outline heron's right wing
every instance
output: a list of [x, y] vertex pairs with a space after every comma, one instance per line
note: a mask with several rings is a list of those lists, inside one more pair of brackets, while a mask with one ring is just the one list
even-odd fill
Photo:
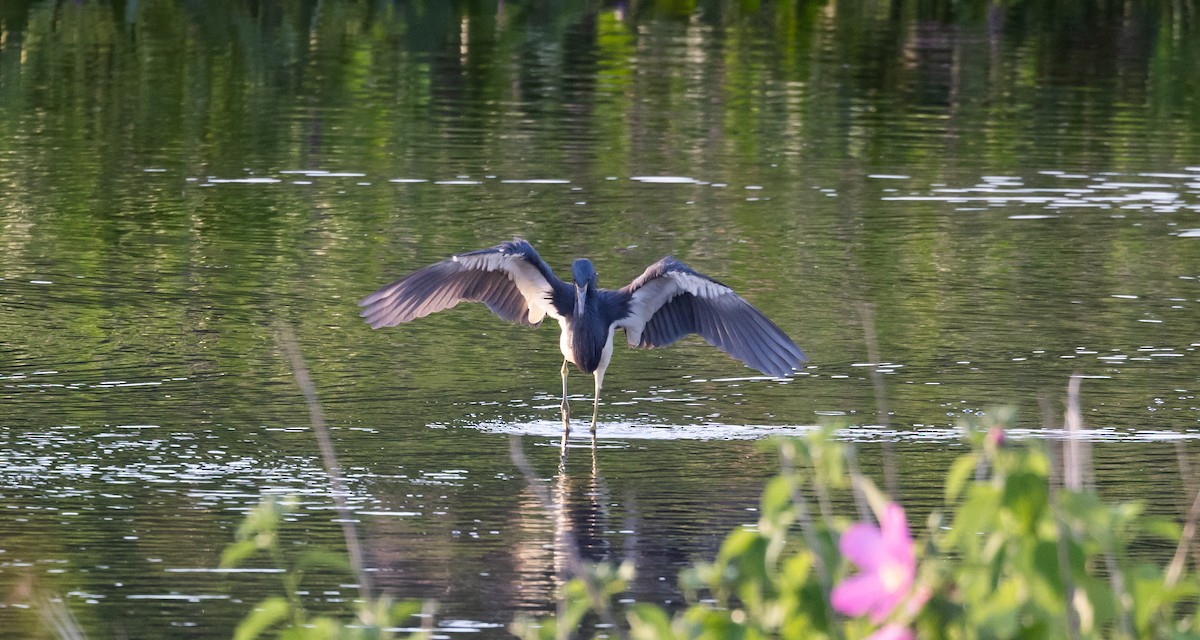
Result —
[[557, 319], [560, 315], [554, 301], [572, 295], [568, 286], [557, 278], [528, 242], [517, 238], [491, 248], [459, 254], [419, 270], [371, 294], [358, 303], [364, 308], [360, 314], [372, 328], [392, 326], [452, 307], [463, 301], [481, 301], [501, 319], [536, 326], [548, 315]]
[[691, 269], [674, 258], [668, 257], [648, 267], [643, 274], [620, 291], [628, 296], [627, 314], [616, 323], [626, 331], [630, 346], [648, 348], [666, 346], [691, 333], [697, 333], [712, 345], [751, 367], [769, 375], [780, 377], [789, 375], [807, 360], [804, 353], [788, 336], [757, 309], [728, 287]]

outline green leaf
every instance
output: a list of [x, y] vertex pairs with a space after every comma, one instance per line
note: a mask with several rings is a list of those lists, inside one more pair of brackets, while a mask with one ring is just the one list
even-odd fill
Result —
[[363, 638], [362, 630], [349, 627], [336, 619], [330, 617], [322, 616], [309, 621], [310, 626], [304, 629], [300, 637], [306, 640], [338, 640], [342, 638]]
[[731, 591], [751, 608], [762, 605], [764, 594], [772, 589], [771, 579], [766, 561], [770, 548], [769, 541], [754, 531], [739, 529], [730, 534], [723, 545], [718, 557], [718, 565], [725, 565], [719, 576], [719, 583], [712, 586], [715, 592], [723, 596]]
[[625, 590], [625, 584], [631, 582], [636, 576], [636, 565], [631, 559], [626, 559], [619, 565], [615, 574], [616, 581], [622, 582], [621, 591]]
[[945, 482], [945, 499], [947, 504], [955, 502], [961, 493], [967, 481], [971, 477], [978, 465], [978, 454], [971, 453], [960, 456], [951, 466]]
[[234, 640], [253, 640], [261, 635], [266, 630], [283, 620], [287, 619], [290, 610], [287, 600], [281, 597], [272, 597], [261, 601], [238, 625], [234, 634]]
[[806, 437], [807, 453], [810, 458], [809, 463], [820, 480], [828, 486], [836, 488], [842, 488], [846, 486], [847, 477], [845, 466], [849, 447], [835, 438], [836, 430], [846, 425], [832, 424], [825, 424], [818, 430], [811, 433]]
[[1126, 574], [1131, 584], [1135, 625], [1141, 637], [1165, 637], [1171, 621], [1175, 620], [1174, 605], [1182, 601], [1193, 601], [1200, 586], [1193, 580], [1184, 580], [1173, 586], [1167, 586], [1160, 568], [1147, 564], [1140, 564]]
[[1021, 589], [1018, 581], [1007, 581], [998, 585], [989, 597], [980, 602], [975, 602], [970, 615], [974, 620], [973, 624], [983, 637], [1002, 638], [1017, 637], [1020, 629], [1020, 618], [1017, 614], [1021, 598]]
[[402, 626], [408, 619], [421, 613], [424, 607], [422, 602], [414, 600], [396, 602], [390, 609], [389, 614], [389, 618], [384, 626]]
[[874, 514], [877, 521], [882, 520], [882, 515], [886, 512], [887, 506], [891, 503], [891, 499], [868, 478], [862, 476], [860, 486], [868, 504]]
[[[1044, 605], [1058, 607], [1066, 604], [1063, 600], [1065, 592], [1059, 565], [1059, 546], [1057, 540], [1043, 540], [1037, 541], [1029, 540], [1035, 544], [1033, 551], [1033, 561], [1027, 565], [1033, 573], [1027, 577], [1039, 579], [1031, 583], [1031, 591]], [[1068, 549], [1064, 548], [1062, 553], [1069, 553]]]
[[569, 581], [565, 586], [565, 608], [562, 616], [556, 623], [564, 626], [568, 629], [574, 629], [578, 627], [584, 616], [592, 610], [592, 604], [586, 583], [581, 578], [576, 578]]
[[968, 487], [965, 500], [958, 506], [950, 530], [946, 535], [946, 541], [957, 548], [966, 558], [977, 559], [982, 555], [982, 544], [984, 539], [980, 534], [986, 534], [994, 530], [1000, 505], [1000, 498], [998, 489], [988, 484], [974, 484]]
[[1182, 534], [1182, 527], [1173, 519], [1151, 516], [1142, 519], [1140, 523], [1143, 529], [1147, 533], [1161, 538], [1173, 543], [1178, 542]]
[[240, 524], [236, 535], [238, 540], [251, 539], [262, 533], [274, 533], [285, 514], [292, 510], [295, 504], [295, 498], [289, 497], [282, 500], [272, 496], [265, 496], [253, 509], [248, 512]]
[[718, 561], [722, 561], [728, 562], [733, 559], [746, 553], [753, 546], [761, 541], [762, 537], [757, 531], [747, 529], [739, 528], [730, 533], [725, 539], [718, 554]]
[[787, 558], [783, 561], [780, 573], [781, 586], [785, 589], [790, 588], [798, 590], [808, 581], [813, 564], [813, 555], [811, 551], [801, 550]]
[[540, 640], [547, 637], [554, 638], [554, 630], [550, 629], [547, 633], [547, 628], [555, 626], [553, 620], [539, 620], [527, 614], [518, 613], [513, 622], [509, 624], [508, 629], [509, 633], [523, 640]]
[[238, 566], [245, 559], [253, 555], [259, 550], [258, 546], [254, 540], [244, 540], [227, 545], [223, 550], [220, 563], [220, 567], [225, 568], [232, 568]]
[[296, 556], [296, 569], [305, 569], [317, 567], [327, 567], [350, 572], [351, 568], [348, 557], [342, 554], [322, 549], [307, 549]]
[[710, 563], [698, 562], [680, 572], [679, 584], [688, 601], [693, 601], [697, 599], [697, 593], [711, 584], [717, 573], [715, 566]]
[[1131, 584], [1131, 590], [1135, 626], [1139, 633], [1146, 636], [1150, 635], [1150, 628], [1154, 618], [1164, 612], [1164, 608], [1168, 605], [1171, 598], [1169, 591], [1157, 570], [1147, 565], [1141, 565], [1136, 570], [1126, 574]]
[[370, 600], [362, 600], [357, 603], [356, 610], [357, 623], [354, 628], [363, 633], [356, 634], [372, 638], [388, 636], [382, 631], [388, 628], [400, 626], [411, 617], [421, 612], [423, 608], [423, 602], [410, 600], [396, 602], [389, 596], [380, 596]]
[[666, 612], [654, 605], [643, 603], [638, 603], [631, 606], [627, 612], [627, 619], [630, 625], [631, 637], [637, 640], [669, 640], [676, 637], [671, 627], [671, 622]]
[[1011, 511], [1021, 529], [1027, 533], [1035, 533], [1038, 524], [1044, 513], [1048, 498], [1048, 485], [1045, 477], [1029, 472], [1017, 472], [1010, 475], [1006, 480], [1004, 488], [1003, 505]]
[[794, 479], [784, 476], [778, 476], [769, 481], [762, 494], [760, 502], [760, 528], [764, 535], [771, 535], [777, 528], [786, 528], [792, 521], [792, 488]]

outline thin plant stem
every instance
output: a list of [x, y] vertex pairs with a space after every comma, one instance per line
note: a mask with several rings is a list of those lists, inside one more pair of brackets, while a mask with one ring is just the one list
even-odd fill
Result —
[[1188, 550], [1196, 535], [1197, 521], [1200, 517], [1200, 492], [1196, 492], [1195, 497], [1188, 512], [1186, 521], [1178, 544], [1165, 576], [1165, 583], [1168, 588], [1173, 587], [1182, 575], [1185, 566]]
[[1061, 496], [1062, 483], [1056, 455], [1052, 444], [1047, 447], [1050, 471], [1049, 480], [1049, 501], [1054, 524], [1057, 532], [1056, 541], [1057, 562], [1064, 590], [1065, 607], [1067, 618], [1067, 631], [1069, 640], [1077, 640], [1081, 637], [1079, 613], [1075, 604], [1075, 587], [1069, 560], [1068, 540], [1075, 540], [1074, 531], [1068, 526], [1062, 513]]
[[425, 599], [422, 605], [421, 624], [421, 638], [431, 638], [434, 630], [434, 616], [436, 612], [437, 606], [436, 602], [431, 599]]
[[[820, 473], [813, 473], [811, 479], [812, 490], [815, 495], [822, 520], [828, 524], [833, 522], [833, 508], [829, 488], [822, 478]], [[818, 458], [823, 459], [827, 453], [826, 449], [827, 443], [828, 434], [819, 440], [819, 445], [810, 439], [807, 445], [808, 458], [807, 462], [816, 469]]]
[[1114, 594], [1114, 601], [1118, 611], [1122, 637], [1130, 638], [1134, 637], [1130, 620], [1126, 607], [1122, 604], [1126, 597], [1124, 577], [1115, 555], [1111, 549], [1106, 548], [1104, 553], [1106, 568], [1109, 573], [1110, 581]]
[[[883, 375], [879, 370], [881, 361], [874, 323], [873, 306], [863, 302], [860, 306], [860, 314], [867, 348], [878, 418], [882, 427], [888, 428], [890, 411], [886, 396], [886, 391]], [[893, 442], [885, 438], [881, 444], [885, 485], [888, 493], [893, 500], [899, 501], [901, 497], [899, 490], [899, 478]]]
[[1079, 374], [1072, 374], [1068, 385], [1067, 406], [1064, 424], [1065, 431], [1064, 452], [1064, 486], [1070, 490], [1079, 491], [1091, 486], [1091, 446], [1082, 433], [1083, 427], [1082, 413], [1080, 408], [1079, 395], [1082, 378]]
[[852, 493], [860, 521], [865, 522], [873, 522], [873, 517], [869, 507], [866, 498], [862, 483], [862, 475], [859, 470], [857, 463], [857, 458], [855, 450], [852, 445], [846, 445], [846, 457], [847, 471], [851, 481], [851, 487]]
[[358, 582], [360, 595], [367, 601], [373, 600], [372, 582], [365, 568], [364, 555], [355, 521], [345, 499], [348, 494], [328, 429], [316, 395], [315, 387], [310, 377], [291, 327], [283, 321], [279, 321], [276, 328], [276, 341], [291, 366], [296, 383], [305, 398], [311, 425], [319, 446], [323, 463], [332, 487], [332, 494], [350, 559], [352, 569]]
[[53, 631], [56, 637], [62, 640], [84, 640], [86, 635], [76, 619], [61, 599], [54, 599], [44, 596], [39, 596], [39, 602], [35, 603], [40, 618], [45, 626]]
[[833, 516], [832, 503], [828, 487], [826, 483], [817, 478], [815, 473], [811, 481], [822, 519], [827, 523], [832, 522]]
[[[1177, 441], [1176, 446], [1177, 459], [1180, 469], [1181, 481], [1185, 491], [1185, 495], [1195, 495], [1197, 500], [1200, 500], [1200, 484], [1193, 472], [1187, 456], [1187, 448], [1185, 443]], [[1194, 567], [1200, 567], [1200, 546], [1191, 545], [1189, 540], [1189, 545], [1193, 558]], [[1188, 515], [1191, 520], [1191, 513], [1196, 509], [1194, 500]], [[1194, 540], [1195, 527], [1193, 527], [1192, 534]], [[1181, 574], [1186, 567], [1180, 567]]]
[[[1091, 475], [1091, 449], [1082, 433], [1083, 423], [1079, 397], [1082, 376], [1074, 373], [1069, 380], [1067, 398], [1067, 406], [1065, 419], [1066, 439], [1064, 447], [1064, 485], [1069, 489], [1080, 491], [1092, 488]], [[1134, 637], [1128, 611], [1124, 603], [1126, 596], [1124, 576], [1113, 549], [1107, 545], [1104, 551], [1105, 564], [1114, 596], [1114, 604], [1117, 608], [1120, 630], [1123, 637]]]
[[1175, 443], [1177, 461], [1180, 471], [1181, 482], [1184, 486], [1186, 495], [1190, 495], [1195, 493], [1197, 489], [1196, 479], [1192, 471], [1187, 455], [1186, 445], [1182, 440]]
[[[788, 481], [792, 501], [797, 513], [797, 519], [808, 546], [812, 551], [814, 569], [816, 570], [822, 597], [822, 603], [826, 610], [828, 618], [832, 621], [836, 619], [836, 614], [832, 608], [831, 599], [832, 586], [829, 568], [825, 566], [823, 559], [819, 551], [820, 548], [810, 510], [796, 480], [794, 444], [786, 443], [780, 448], [781, 470]], [[835, 638], [840, 637], [840, 632], [837, 625], [830, 625]]]
[[61, 640], [86, 640], [86, 634], [64, 601], [60, 598], [51, 596], [37, 587], [37, 579], [35, 574], [22, 574], [10, 593], [6, 594], [8, 602], [29, 601], [31, 607], [36, 613], [45, 629]]
[[291, 623], [294, 628], [303, 628], [306, 623], [307, 614], [302, 601], [298, 593], [299, 577], [296, 573], [287, 571], [287, 563], [283, 556], [277, 533], [269, 550], [272, 560], [278, 569], [283, 570], [282, 580], [286, 596], [289, 603], [289, 609], [292, 619]]

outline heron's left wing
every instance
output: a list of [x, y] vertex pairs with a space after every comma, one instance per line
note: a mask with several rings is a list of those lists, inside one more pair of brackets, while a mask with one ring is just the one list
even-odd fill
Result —
[[364, 308], [360, 315], [374, 328], [392, 326], [452, 307], [463, 301], [483, 302], [501, 319], [535, 326], [547, 316], [560, 317], [554, 301], [570, 295], [568, 286], [557, 278], [528, 242], [518, 238], [491, 248], [459, 254], [419, 270], [369, 295], [358, 303]]
[[751, 367], [769, 375], [780, 377], [790, 374], [807, 360], [804, 353], [788, 336], [758, 310], [728, 287], [697, 272], [670, 256], [652, 265], [639, 277], [621, 291], [629, 296], [627, 315], [616, 324], [625, 329], [630, 346], [648, 348], [666, 346], [691, 333], [697, 333], [712, 345]]

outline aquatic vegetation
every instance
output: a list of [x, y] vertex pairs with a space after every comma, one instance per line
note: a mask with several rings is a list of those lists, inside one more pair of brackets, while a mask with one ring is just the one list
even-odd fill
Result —
[[[382, 640], [401, 636], [394, 630], [414, 616], [423, 612], [424, 606], [419, 602], [396, 602], [387, 596], [357, 600], [353, 620], [345, 621], [329, 616], [314, 616], [309, 614], [300, 595], [300, 583], [306, 571], [317, 568], [332, 568], [350, 572], [350, 564], [344, 556], [324, 549], [305, 548], [292, 554], [286, 552], [280, 538], [280, 525], [284, 518], [295, 506], [295, 499], [267, 496], [245, 517], [236, 534], [236, 541], [225, 548], [221, 562], [223, 568], [237, 567], [258, 555], [265, 554], [280, 573], [284, 596], [269, 596], [257, 603], [238, 625], [233, 636], [234, 640], [252, 640], [263, 636], [292, 640]], [[423, 638], [427, 634], [419, 632], [402, 637]]]
[[[1003, 434], [1012, 412], [1002, 409], [963, 425], [973, 448], [947, 469], [944, 506], [930, 511], [911, 535], [910, 514], [858, 470], [852, 445], [834, 440], [832, 430], [819, 431], [807, 439], [771, 441], [781, 456], [781, 473], [765, 486], [756, 526], [730, 532], [714, 561], [693, 566], [680, 577], [690, 603], [676, 612], [651, 604], [610, 605], [623, 626], [603, 629], [605, 635], [660, 639], [745, 638], [837, 638], [873, 640], [1011, 638], [1200, 638], [1200, 620], [1195, 609], [1200, 581], [1185, 565], [1199, 509], [1192, 509], [1183, 528], [1175, 519], [1147, 515], [1137, 502], [1105, 502], [1087, 482], [1080, 438], [1070, 432], [1062, 442], [1014, 441]], [[590, 602], [582, 593], [616, 592], [631, 576], [590, 568], [562, 590], [575, 625]], [[1173, 559], [1165, 566], [1130, 553], [1132, 545], [1165, 540], [1177, 546]], [[553, 621], [518, 620], [511, 630], [525, 639], [555, 637]]]

